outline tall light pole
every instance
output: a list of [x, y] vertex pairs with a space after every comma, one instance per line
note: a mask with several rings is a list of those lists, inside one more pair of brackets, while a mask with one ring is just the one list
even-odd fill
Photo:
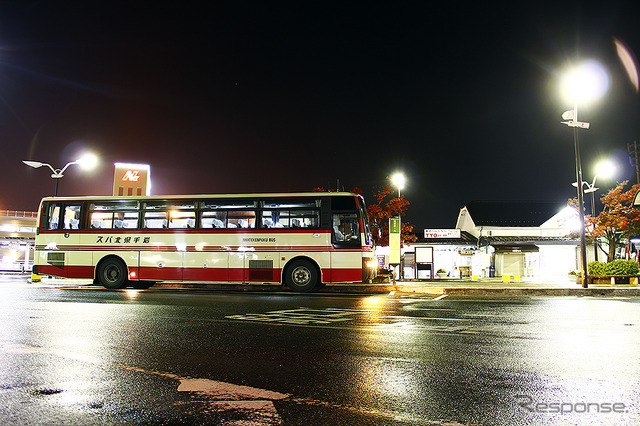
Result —
[[608, 89], [608, 77], [601, 65], [594, 61], [588, 61], [571, 69], [565, 75], [562, 82], [562, 88], [568, 100], [573, 101], [573, 109], [562, 114], [563, 123], [573, 128], [573, 133], [575, 157], [576, 180], [577, 184], [578, 205], [580, 221], [580, 249], [582, 269], [582, 288], [588, 288], [585, 227], [584, 216], [584, 204], [582, 186], [582, 172], [578, 134], [578, 128], [589, 129], [590, 123], [578, 121], [578, 104], [600, 97]]
[[[394, 186], [398, 189], [398, 198], [400, 201], [401, 195], [401, 190], [404, 189], [406, 183], [406, 179], [403, 173], [399, 172], [395, 172], [391, 177], [391, 181]], [[398, 276], [401, 280], [402, 276], [402, 269], [401, 252], [402, 244], [401, 237], [402, 239], [401, 216], [399, 210], [397, 219], [398, 223], [399, 234], [398, 255]]]
[[63, 174], [66, 170], [66, 169], [72, 165], [78, 165], [82, 168], [86, 170], [91, 169], [96, 165], [97, 161], [97, 157], [92, 154], [87, 154], [77, 160], [69, 162], [61, 169], [57, 169], [50, 165], [51, 164], [36, 161], [24, 160], [23, 159], [23, 163], [29, 166], [34, 168], [38, 168], [44, 166], [49, 167], [52, 172], [51, 176], [55, 181], [55, 196], [57, 197], [58, 193], [59, 181], [64, 175]]
[[[587, 188], [583, 190], [584, 194], [591, 193], [591, 214], [592, 218], [596, 218], [595, 197], [595, 193], [599, 188], [595, 186], [598, 177], [602, 176], [606, 178], [611, 177], [614, 173], [616, 169], [615, 165], [610, 160], [603, 160], [596, 167], [596, 174], [594, 175], [593, 182], [583, 181], [582, 185]], [[594, 255], [594, 259], [598, 262], [598, 243], [596, 238], [593, 239]], [[572, 185], [577, 187], [577, 182], [574, 182]]]

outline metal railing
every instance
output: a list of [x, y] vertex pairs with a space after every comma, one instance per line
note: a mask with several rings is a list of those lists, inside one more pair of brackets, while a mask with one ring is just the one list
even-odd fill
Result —
[[20, 211], [12, 210], [0, 210], [0, 217], [8, 217], [29, 218], [37, 218], [37, 212]]

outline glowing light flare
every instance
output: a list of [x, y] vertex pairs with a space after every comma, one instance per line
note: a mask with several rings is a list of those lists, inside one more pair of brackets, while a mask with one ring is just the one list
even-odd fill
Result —
[[392, 183], [397, 189], [402, 190], [405, 188], [406, 180], [406, 178], [404, 174], [400, 172], [396, 172], [390, 178]]
[[558, 215], [558, 220], [561, 225], [567, 229], [575, 231], [580, 229], [580, 222], [579, 218], [578, 213], [575, 208], [568, 206], [561, 211], [559, 217]]
[[87, 153], [82, 156], [82, 157], [77, 160], [76, 161], [76, 165], [77, 163], [79, 167], [84, 170], [91, 170], [95, 168], [98, 162], [98, 158], [95, 154], [91, 153]]
[[573, 67], [563, 74], [560, 83], [561, 92], [566, 102], [577, 103], [581, 104], [598, 99], [608, 90], [609, 82], [609, 77], [606, 71], [597, 61], [590, 60]]
[[603, 160], [598, 162], [596, 166], [596, 176], [607, 179], [613, 177], [617, 170], [616, 164], [610, 160]]
[[614, 38], [614, 43], [616, 47], [617, 54], [628, 76], [630, 81], [634, 88], [637, 94], [639, 90], [639, 86], [638, 63], [636, 58], [632, 51], [621, 40]]

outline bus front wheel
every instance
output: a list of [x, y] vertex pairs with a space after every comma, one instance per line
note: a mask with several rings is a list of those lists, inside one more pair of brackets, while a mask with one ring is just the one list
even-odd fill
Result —
[[110, 258], [103, 261], [100, 265], [98, 269], [97, 279], [101, 285], [108, 289], [117, 289], [122, 288], [126, 285], [127, 279], [127, 268], [122, 260], [115, 258]]
[[301, 259], [294, 261], [287, 269], [285, 280], [286, 285], [293, 291], [305, 293], [313, 291], [319, 284], [319, 275], [317, 269], [308, 261]]

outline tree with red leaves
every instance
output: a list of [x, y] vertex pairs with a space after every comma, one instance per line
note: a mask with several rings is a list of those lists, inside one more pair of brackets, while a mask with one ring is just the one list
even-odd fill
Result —
[[[382, 187], [374, 196], [376, 203], [367, 205], [367, 210], [371, 233], [373, 238], [374, 245], [385, 246], [389, 244], [389, 218], [400, 216], [404, 216], [410, 203], [402, 196], [394, 198], [395, 190], [391, 185], [387, 184]], [[413, 232], [414, 226], [407, 222], [401, 220], [401, 241], [407, 243], [416, 241], [417, 237]], [[326, 192], [323, 187], [313, 188], [313, 192]], [[362, 195], [362, 191], [357, 187], [352, 190], [353, 193]]]
[[616, 248], [629, 236], [639, 234], [640, 230], [640, 209], [633, 206], [633, 202], [638, 191], [640, 191], [640, 184], [633, 185], [629, 190], [624, 191], [627, 181], [620, 183], [600, 199], [604, 206], [603, 211], [595, 217], [587, 216], [585, 220], [586, 229], [589, 230], [589, 236], [593, 239], [602, 238], [607, 242], [608, 246], [607, 261], [614, 261]]
[[[376, 204], [368, 205], [368, 214], [371, 230], [375, 245], [385, 246], [389, 244], [389, 219], [398, 216], [404, 216], [410, 203], [403, 196], [391, 198], [395, 191], [391, 185], [387, 184], [382, 187], [374, 196], [376, 200]], [[401, 242], [413, 242], [417, 240], [416, 235], [412, 233], [414, 226], [405, 221], [401, 221]]]

